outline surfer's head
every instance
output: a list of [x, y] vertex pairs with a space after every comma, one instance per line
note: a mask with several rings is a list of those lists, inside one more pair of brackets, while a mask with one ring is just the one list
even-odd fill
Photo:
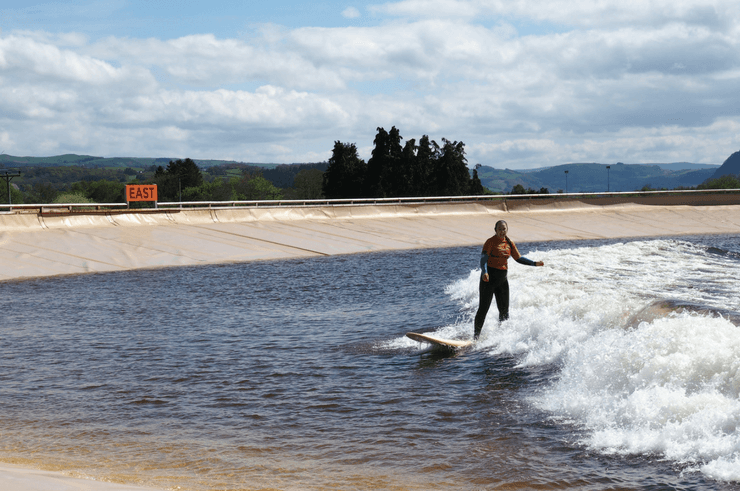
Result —
[[496, 223], [495, 228], [495, 232], [498, 237], [502, 238], [506, 237], [508, 231], [508, 227], [507, 223], [503, 220], [500, 220]]

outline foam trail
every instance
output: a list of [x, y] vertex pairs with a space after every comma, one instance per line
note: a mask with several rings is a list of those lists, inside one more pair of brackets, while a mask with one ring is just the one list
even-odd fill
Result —
[[590, 447], [609, 453], [632, 454], [659, 454], [676, 462], [695, 464], [697, 468], [716, 478], [740, 480], [740, 469], [735, 465], [740, 447], [740, 399], [740, 329], [721, 317], [708, 317], [684, 312], [641, 324], [638, 328], [626, 331], [616, 330], [599, 333], [568, 352], [561, 375], [554, 385], [532, 399], [536, 405], [589, 430], [584, 443]]
[[[504, 354], [517, 356], [520, 366], [555, 366], [560, 375], [549, 385], [529, 397], [531, 404], [552, 414], [556, 420], [583, 428], [580, 443], [597, 451], [616, 454], [656, 454], [720, 480], [740, 480], [740, 328], [717, 312], [740, 313], [740, 279], [736, 273], [740, 255], [733, 253], [716, 254], [710, 246], [679, 240], [654, 240], [545, 251], [523, 251], [529, 258], [545, 260], [546, 268], [523, 267], [510, 261], [509, 279], [511, 287], [511, 318], [499, 325], [494, 304], [483, 329], [481, 346], [493, 356]], [[448, 286], [447, 293], [460, 304], [471, 323], [478, 301], [477, 285], [479, 272], [472, 270], [469, 276]]]

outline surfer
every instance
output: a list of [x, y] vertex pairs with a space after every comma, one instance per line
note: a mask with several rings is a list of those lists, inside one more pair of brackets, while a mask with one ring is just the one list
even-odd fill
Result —
[[544, 266], [544, 261], [532, 261], [522, 256], [514, 244], [507, 236], [508, 226], [505, 221], [501, 220], [495, 224], [495, 235], [486, 241], [482, 250], [480, 262], [482, 272], [479, 287], [480, 301], [474, 324], [474, 338], [478, 339], [494, 295], [499, 313], [499, 320], [503, 321], [509, 318], [509, 286], [507, 278], [507, 263], [509, 257], [513, 257], [518, 263], [531, 266]]

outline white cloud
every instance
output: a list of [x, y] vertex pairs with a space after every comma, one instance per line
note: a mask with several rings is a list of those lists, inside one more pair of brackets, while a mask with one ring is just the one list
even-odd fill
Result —
[[328, 67], [316, 66], [298, 54], [285, 49], [277, 49], [284, 41], [282, 35], [270, 32], [271, 39], [265, 47], [262, 41], [251, 44], [235, 39], [219, 40], [213, 34], [187, 36], [173, 40], [163, 41], [155, 39], [137, 40], [113, 38], [105, 39], [88, 47], [86, 51], [93, 56], [129, 64], [135, 64], [159, 69], [171, 77], [173, 83], [188, 84], [210, 87], [254, 81], [284, 85], [300, 88], [322, 88], [335, 89], [343, 87], [342, 79]]
[[399, 2], [390, 2], [371, 6], [368, 10], [377, 15], [388, 15], [413, 19], [426, 18], [454, 18], [478, 21], [487, 18], [519, 19], [534, 22], [546, 22], [564, 26], [571, 26], [589, 29], [620, 26], [646, 26], [650, 28], [675, 23], [706, 26], [716, 30], [723, 30], [735, 27], [740, 13], [737, 3], [730, 0], [626, 0], [622, 1], [608, 0], [576, 0], [568, 1], [536, 0], [435, 0], [403, 0]]
[[[221, 39], [213, 34], [188, 35], [170, 40], [111, 37], [92, 41], [76, 33], [13, 32], [0, 37], [0, 123], [6, 153], [73, 152], [103, 155], [187, 156], [275, 162], [327, 159], [335, 139], [354, 142], [368, 155], [377, 126], [397, 126], [405, 138], [442, 137], [466, 142], [470, 162], [512, 168], [541, 166], [576, 161], [698, 161], [718, 164], [738, 148], [740, 57], [740, 19], [734, 2], [653, 1], [649, 2], [576, 1], [564, 4], [530, 0], [511, 2], [493, 0], [435, 1], [409, 0], [372, 7], [376, 14], [399, 16], [374, 25], [338, 28], [259, 26], [241, 39]], [[516, 19], [578, 25], [564, 32], [517, 36]], [[491, 18], [491, 26], [480, 24], [480, 14]]]
[[45, 83], [79, 83], [98, 86], [119, 83], [123, 81], [128, 84], [134, 81], [141, 83], [150, 83], [154, 80], [147, 71], [135, 66], [122, 68], [117, 68], [109, 63], [93, 57], [78, 53], [72, 49], [62, 49], [48, 42], [41, 42], [30, 38], [18, 36], [0, 37], [0, 67], [3, 75], [10, 75], [26, 81], [41, 81]]
[[348, 7], [342, 11], [342, 16], [349, 19], [355, 19], [360, 17], [361, 15], [358, 9], [354, 7]]

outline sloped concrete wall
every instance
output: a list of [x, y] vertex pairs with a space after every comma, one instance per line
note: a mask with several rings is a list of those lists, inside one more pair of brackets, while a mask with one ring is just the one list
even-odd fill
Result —
[[702, 234], [740, 233], [740, 204], [709, 205], [636, 203], [618, 199], [602, 201], [586, 200], [532, 199], [534, 200], [460, 203], [234, 208], [188, 210], [161, 210], [157, 212], [114, 212], [47, 214], [20, 213], [0, 214], [0, 280], [145, 268], [291, 258], [388, 250], [480, 245], [492, 234], [495, 222], [501, 218], [508, 222], [512, 239], [517, 242]]

